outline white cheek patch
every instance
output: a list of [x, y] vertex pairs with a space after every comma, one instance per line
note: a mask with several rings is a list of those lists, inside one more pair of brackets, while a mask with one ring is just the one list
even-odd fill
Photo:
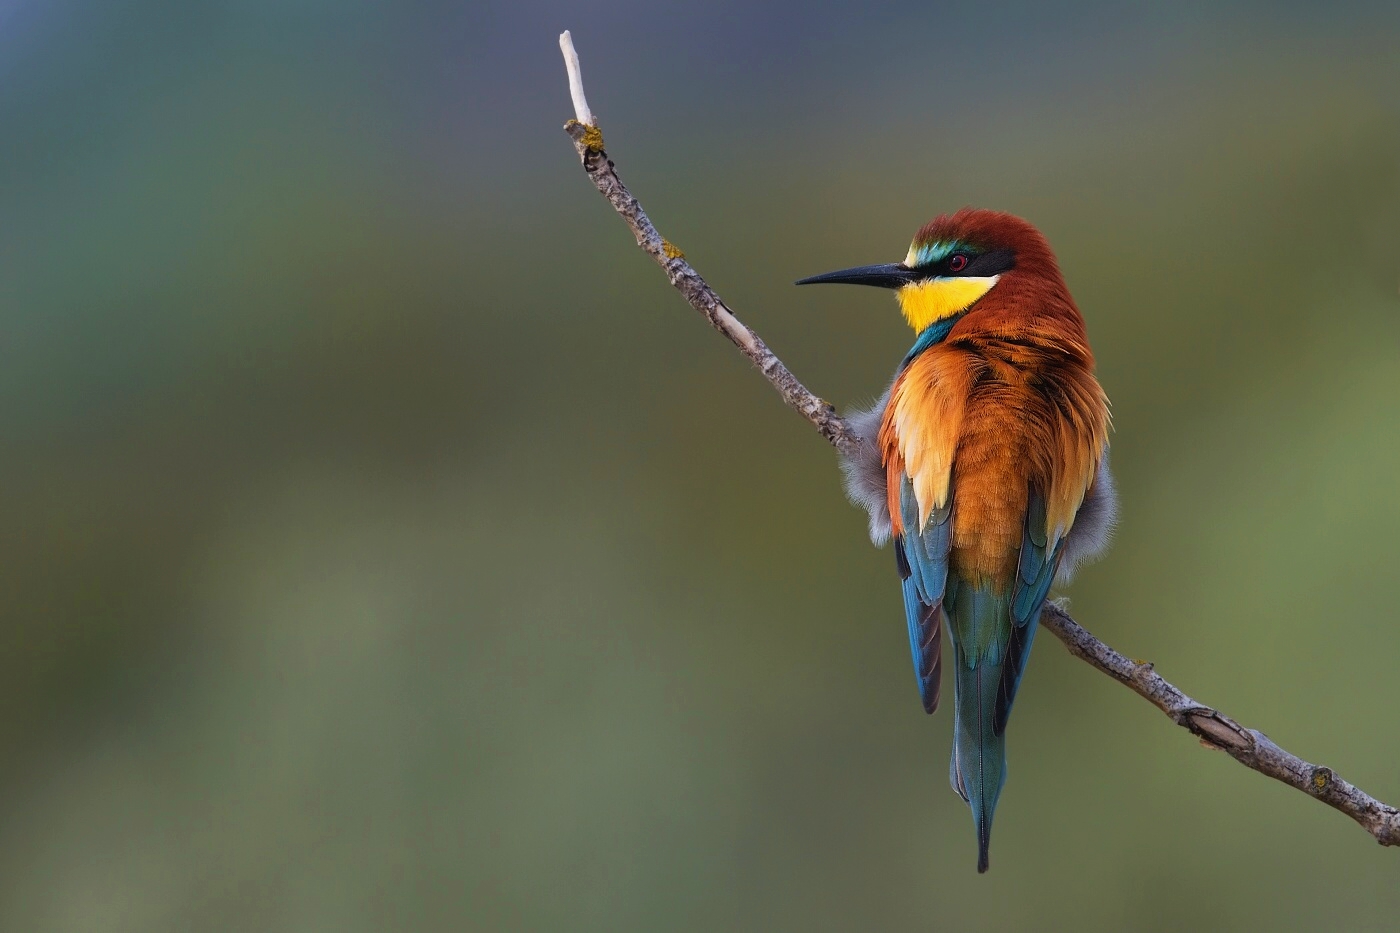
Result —
[[991, 289], [999, 280], [1001, 276], [997, 274], [998, 275], [983, 276], [949, 277], [940, 279], [939, 281], [951, 283], [954, 282], [974, 283], [980, 290], [978, 297]]

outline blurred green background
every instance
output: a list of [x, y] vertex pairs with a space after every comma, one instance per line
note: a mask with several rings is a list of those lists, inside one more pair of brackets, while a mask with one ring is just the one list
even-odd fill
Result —
[[1022, 213], [1048, 233], [1087, 320], [1114, 409], [1123, 521], [1115, 549], [1071, 588], [1078, 619], [1127, 654], [1151, 659], [1178, 685], [1391, 802], [1400, 802], [1400, 631], [1395, 593], [1400, 537], [1400, 9], [1393, 5], [1002, 5], [810, 3], [8, 2], [0, 10], [0, 930], [1394, 930], [1400, 911], [1400, 860], [1343, 817], [1198, 745], [1146, 704], [1042, 637], [1019, 702], [988, 876], [976, 877], [972, 819], [946, 784], [950, 715], [923, 716], [912, 680], [892, 557], [865, 540], [863, 516], [843, 500], [833, 453], [672, 290], [584, 178], [560, 125], [571, 111], [555, 36], [574, 30], [591, 98], [621, 172], [663, 230], [814, 391], [843, 405], [877, 394], [911, 340], [887, 294], [790, 287], [803, 274], [902, 257], [913, 230], [934, 214], [970, 203]]

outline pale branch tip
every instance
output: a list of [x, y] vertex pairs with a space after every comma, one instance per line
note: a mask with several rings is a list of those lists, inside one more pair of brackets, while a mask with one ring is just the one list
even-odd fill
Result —
[[559, 41], [568, 74], [570, 91], [576, 118], [579, 122], [587, 126], [595, 126], [596, 122], [587, 102], [583, 87], [579, 58], [574, 47], [571, 32], [566, 30], [560, 34]]
[[[1137, 693], [1208, 746], [1224, 751], [1240, 763], [1316, 798], [1352, 818], [1384, 846], [1400, 846], [1400, 811], [1359, 790], [1329, 768], [1314, 765], [1282, 749], [1261, 732], [1246, 728], [1219, 711], [1197, 702], [1159, 675], [1151, 663], [1128, 659], [1084, 629], [1057, 603], [1047, 601], [1040, 620], [1072, 654]], [[659, 234], [634, 196], [621, 184], [584, 96], [578, 58], [568, 30], [560, 36], [576, 117], [564, 125], [591, 181], [632, 230], [638, 245], [662, 267], [671, 283], [689, 303], [756, 365], [788, 405], [808, 420], [827, 441], [844, 453], [855, 453], [860, 439], [830, 405], [807, 390], [754, 332], [741, 322], [684, 257], [684, 253]]]

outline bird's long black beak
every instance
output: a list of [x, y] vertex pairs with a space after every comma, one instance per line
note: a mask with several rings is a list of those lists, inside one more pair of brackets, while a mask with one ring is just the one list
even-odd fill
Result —
[[831, 272], [798, 280], [795, 284], [856, 284], [895, 289], [899, 288], [916, 280], [916, 274], [902, 263], [892, 263], [863, 266]]

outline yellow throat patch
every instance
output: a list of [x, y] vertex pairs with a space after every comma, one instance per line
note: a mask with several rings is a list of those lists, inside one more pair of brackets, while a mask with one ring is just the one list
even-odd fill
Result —
[[999, 281], [999, 275], [980, 277], [957, 277], [935, 278], [901, 287], [896, 293], [904, 317], [913, 330], [920, 332], [938, 321], [960, 313], [968, 308], [991, 289]]

